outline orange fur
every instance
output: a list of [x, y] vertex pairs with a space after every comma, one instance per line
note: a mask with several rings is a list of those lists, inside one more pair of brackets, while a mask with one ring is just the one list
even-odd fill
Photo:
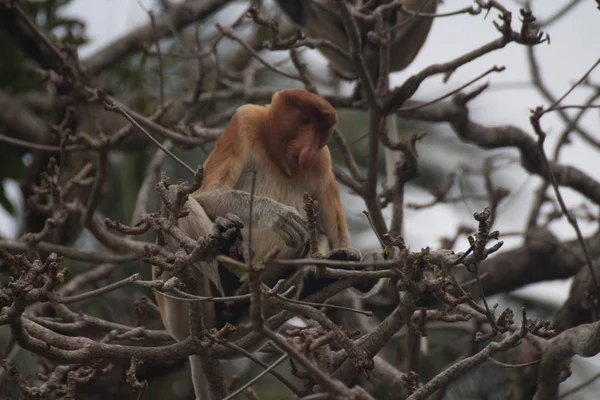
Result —
[[[199, 207], [203, 196], [226, 189], [235, 189], [247, 193], [251, 191], [252, 171], [256, 171], [255, 195], [270, 198], [284, 205], [295, 208], [300, 215], [304, 215], [303, 197], [306, 192], [319, 202], [319, 226], [325, 248], [319, 250], [324, 253], [333, 248], [350, 247], [351, 241], [340, 199], [339, 188], [331, 168], [331, 157], [327, 145], [337, 118], [335, 110], [325, 99], [304, 90], [291, 89], [275, 93], [271, 105], [261, 106], [248, 104], [240, 107], [216, 142], [214, 149], [204, 164], [205, 176], [200, 189], [192, 195], [195, 207]], [[291, 258], [299, 255], [301, 248], [291, 248], [286, 246], [282, 238], [272, 230], [254, 226], [251, 246], [255, 253], [255, 260], [260, 260], [274, 249], [280, 249], [279, 258]], [[189, 218], [198, 219], [195, 230], [186, 233], [195, 238], [212, 233], [209, 221], [200, 221], [201, 217], [214, 220], [218, 215], [206, 215], [203, 211], [193, 212]], [[308, 148], [314, 156], [314, 164], [304, 169], [299, 169], [299, 154]], [[165, 315], [167, 306], [163, 297], [157, 294], [156, 299], [166, 327]], [[248, 225], [242, 230], [244, 238], [248, 238]], [[152, 268], [153, 278], [157, 279], [156, 268]], [[181, 228], [186, 230], [186, 225], [193, 225], [182, 222]]]

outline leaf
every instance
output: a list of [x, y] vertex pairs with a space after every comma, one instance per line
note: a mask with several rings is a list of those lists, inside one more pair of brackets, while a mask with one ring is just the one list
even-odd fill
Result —
[[16, 216], [16, 210], [14, 206], [6, 196], [4, 185], [0, 185], [0, 204], [10, 215], [15, 216]]

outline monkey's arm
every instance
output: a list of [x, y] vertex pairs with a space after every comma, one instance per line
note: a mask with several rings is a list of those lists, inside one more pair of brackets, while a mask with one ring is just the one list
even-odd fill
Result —
[[360, 261], [361, 257], [360, 251], [351, 247], [352, 246], [349, 231], [343, 210], [340, 198], [340, 191], [332, 170], [328, 176], [328, 180], [326, 189], [319, 200], [319, 215], [326, 234], [329, 239], [331, 250], [327, 257], [329, 259], [349, 261]]
[[319, 215], [332, 249], [351, 246], [350, 236], [346, 220], [344, 214], [340, 198], [340, 191], [334, 175], [331, 170], [327, 177], [327, 182], [325, 190], [319, 199]]
[[[247, 227], [251, 218], [257, 228], [271, 229], [278, 233], [288, 246], [295, 248], [304, 245], [308, 239], [308, 234], [302, 218], [294, 208], [285, 205], [266, 197], [258, 196], [251, 197], [250, 193], [233, 189], [220, 188], [207, 192], [200, 192], [193, 195], [209, 216], [214, 217], [231, 213], [239, 216]], [[252, 200], [252, 216], [249, 215]]]

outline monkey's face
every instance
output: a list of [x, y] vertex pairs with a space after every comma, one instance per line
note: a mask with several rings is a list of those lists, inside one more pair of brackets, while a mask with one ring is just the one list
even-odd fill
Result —
[[281, 168], [290, 176], [294, 170], [305, 171], [314, 168], [317, 162], [319, 153], [327, 144], [331, 138], [337, 117], [334, 109], [327, 101], [320, 97], [304, 90], [292, 89], [277, 93], [273, 98], [271, 111], [277, 135], [282, 141], [285, 158], [285, 168]]

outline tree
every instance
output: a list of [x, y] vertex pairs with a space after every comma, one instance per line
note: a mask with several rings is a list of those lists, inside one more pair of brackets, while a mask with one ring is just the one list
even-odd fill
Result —
[[[597, 341], [600, 288], [598, 281], [599, 233], [583, 236], [580, 220], [598, 221], [598, 214], [564, 200], [562, 194], [567, 187], [593, 205], [600, 204], [600, 182], [579, 168], [559, 162], [559, 154], [574, 136], [583, 137], [594, 149], [599, 143], [580, 121], [593, 108], [600, 92], [591, 77], [597, 61], [564, 95], [554, 99], [536, 61], [535, 48], [550, 40], [544, 31], [581, 2], [573, 1], [540, 23], [529, 9], [514, 10], [502, 2], [477, 0], [460, 10], [447, 3], [434, 14], [407, 9], [399, 1], [373, 8], [351, 7], [344, 1], [335, 2], [352, 50], [334, 49], [355, 64], [361, 89], [346, 95], [337, 77], [320, 74], [309, 62], [309, 49], [335, 48], [331, 42], [302, 34], [270, 3], [217, 0], [167, 2], [148, 14], [148, 23], [82, 60], [76, 48], [85, 42], [83, 23], [59, 16], [66, 2], [0, 0], [0, 41], [7, 57], [0, 67], [1, 179], [19, 179], [26, 209], [19, 238], [0, 240], [2, 368], [0, 380], [7, 396], [30, 398], [135, 398], [141, 393], [150, 398], [175, 398], [175, 379], [188, 377], [182, 367], [192, 352], [227, 362], [209, 372], [209, 382], [227, 382], [226, 388], [212, 385], [217, 399], [243, 392], [248, 398], [317, 397], [394, 398], [450, 398], [462, 378], [479, 375], [488, 387], [468, 395], [484, 398], [500, 393], [516, 398], [557, 399], [560, 382], [570, 375], [569, 361], [575, 354], [587, 357], [600, 353]], [[177, 227], [160, 213], [160, 204], [172, 201], [167, 188], [174, 182], [180, 192], [188, 193], [201, 182], [201, 173], [186, 165], [198, 166], [225, 124], [241, 103], [267, 103], [274, 92], [282, 87], [303, 87], [322, 95], [337, 108], [341, 118], [332, 146], [336, 178], [366, 206], [368, 222], [349, 221], [358, 229], [370, 226], [384, 261], [364, 260], [351, 272], [315, 259], [292, 260], [300, 266], [326, 265], [324, 272], [340, 279], [305, 302], [295, 303], [265, 290], [251, 299], [279, 310], [267, 323], [269, 332], [284, 327], [264, 352], [250, 355], [243, 344], [262, 336], [251, 329], [243, 340], [229, 341], [230, 326], [204, 330], [201, 341], [174, 342], [163, 329], [150, 296], [153, 290], [182, 294], [176, 283], [150, 280], [149, 265], [158, 263], [172, 269], [178, 262], [160, 239]], [[470, 108], [489, 87], [479, 80], [504, 70], [495, 66], [456, 89], [425, 102], [413, 98], [422, 83], [440, 74], [447, 78], [468, 63], [512, 46], [524, 46], [532, 68], [531, 81], [549, 105], [532, 108], [529, 131], [510, 124], [495, 126], [474, 122]], [[389, 29], [385, 22], [393, 10], [414, 20], [445, 17], [494, 15], [495, 39], [453, 59], [426, 68], [388, 89]], [[504, 166], [492, 149], [510, 149], [523, 171], [540, 179], [520, 246], [503, 250], [497, 208], [511, 196], [494, 174]], [[456, 236], [417, 251], [406, 246], [402, 235], [405, 209], [429, 209], [472, 199], [482, 206], [468, 226], [457, 226]], [[397, 140], [388, 137], [385, 119], [398, 117], [403, 130], [438, 134], [436, 123], [448, 123], [457, 138], [474, 146], [482, 167], [445, 174], [436, 163], [423, 163], [418, 154], [422, 134], [407, 135]], [[570, 298], [550, 320], [532, 320], [524, 311], [500, 310], [488, 303], [487, 296], [510, 292], [524, 284], [574, 276]], [[552, 155], [547, 151], [545, 117], [551, 113], [559, 114], [565, 125]], [[380, 155], [384, 147], [403, 154], [388, 185], [378, 185], [385, 169]], [[414, 181], [432, 191], [432, 201], [415, 204], [404, 201]], [[553, 232], [551, 222], [565, 218], [577, 234], [574, 240], [562, 240]], [[364, 61], [363, 40], [368, 40], [382, 60], [375, 74]], [[588, 102], [567, 106], [568, 95], [576, 90], [592, 90]], [[371, 277], [380, 281], [366, 296], [348, 288]], [[483, 185], [459, 186], [464, 176], [481, 178]], [[11, 201], [0, 191], [1, 205], [13, 213]], [[287, 323], [296, 314], [306, 325], [300, 328]], [[365, 20], [373, 31], [367, 35], [356, 30]], [[433, 347], [467, 338], [464, 346]], [[240, 15], [230, 24], [223, 21], [228, 11]], [[260, 373], [267, 386], [249, 381]], [[255, 364], [272, 376], [264, 379]], [[422, 349], [426, 336], [432, 351]]]

